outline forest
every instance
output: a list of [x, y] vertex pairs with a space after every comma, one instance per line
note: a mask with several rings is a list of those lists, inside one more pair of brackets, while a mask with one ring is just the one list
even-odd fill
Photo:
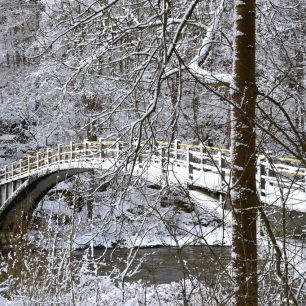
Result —
[[0, 6], [0, 305], [230, 305], [241, 306], [274, 305], [306, 305], [306, 299], [306, 111], [306, 4], [303, 0], [48, 0], [2, 0]]

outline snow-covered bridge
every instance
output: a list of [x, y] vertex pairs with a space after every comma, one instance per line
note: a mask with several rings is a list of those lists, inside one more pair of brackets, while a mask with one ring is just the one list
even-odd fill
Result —
[[[85, 140], [79, 143], [71, 143], [67, 145], [59, 145], [55, 148], [29, 155], [5, 167], [0, 174], [0, 233], [14, 231], [17, 227], [26, 228], [33, 211], [45, 194], [58, 183], [76, 174], [96, 169], [100, 169], [109, 172], [124, 172], [139, 176], [148, 181], [162, 184], [165, 180], [173, 184], [197, 187], [220, 194], [227, 194], [230, 189], [230, 179], [229, 150], [198, 145], [181, 144], [178, 140], [170, 144], [161, 142], [140, 144], [140, 143], [129, 144], [116, 141], [105, 141], [101, 140], [92, 142]], [[292, 158], [275, 158], [259, 155], [257, 165], [257, 175], [258, 191], [262, 201], [268, 204], [279, 205], [285, 204], [289, 209], [305, 211], [305, 169], [300, 161]]]

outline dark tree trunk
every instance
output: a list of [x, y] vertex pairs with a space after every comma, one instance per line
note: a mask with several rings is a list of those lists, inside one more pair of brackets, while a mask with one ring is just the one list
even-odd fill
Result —
[[232, 162], [232, 169], [231, 196], [233, 211], [233, 231], [232, 240], [235, 289], [234, 295], [235, 299], [235, 305], [251, 306], [258, 305], [257, 255], [256, 224], [257, 217], [258, 199], [256, 192], [256, 145], [255, 120], [256, 98], [255, 67], [255, 0], [235, 0], [235, 28], [233, 72], [233, 91], [232, 98], [234, 105], [232, 109], [232, 128], [231, 130], [232, 152], [231, 158]]

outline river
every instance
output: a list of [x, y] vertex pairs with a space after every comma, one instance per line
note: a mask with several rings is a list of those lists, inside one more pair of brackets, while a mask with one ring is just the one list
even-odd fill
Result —
[[[141, 280], [145, 282], [161, 284], [168, 283], [192, 276], [207, 283], [214, 284], [219, 273], [224, 271], [230, 262], [230, 248], [215, 246], [211, 247], [205, 246], [186, 246], [182, 248], [168, 247], [142, 248], [137, 250], [124, 248], [104, 250], [106, 249], [94, 249], [94, 256], [97, 260], [98, 264], [98, 275], [108, 275], [116, 266], [116, 273], [124, 271], [129, 263], [128, 256], [135, 256], [127, 271], [126, 281], [136, 281]], [[78, 250], [75, 254], [75, 260], [81, 260], [83, 252]], [[135, 273], [136, 267], [138, 271]], [[131, 275], [132, 271], [135, 272]]]

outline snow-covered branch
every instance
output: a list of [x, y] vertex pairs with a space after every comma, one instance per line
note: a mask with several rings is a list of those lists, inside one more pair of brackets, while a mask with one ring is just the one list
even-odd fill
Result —
[[[210, 25], [207, 29], [206, 35], [204, 38], [200, 48], [199, 47], [198, 53], [190, 62], [186, 67], [191, 73], [202, 79], [207, 83], [211, 85], [227, 85], [231, 83], [231, 75], [222, 73], [215, 73], [208, 70], [202, 67], [205, 63], [213, 44], [215, 36], [218, 30], [221, 18], [225, 8], [225, 0], [221, 0], [220, 4], [214, 14], [214, 17]], [[166, 77], [171, 75], [177, 72], [177, 68], [166, 72]]]
[[197, 55], [192, 59], [188, 66], [192, 73], [194, 73], [205, 79], [206, 83], [213, 84], [219, 83], [222, 85], [231, 83], [231, 76], [228, 74], [216, 74], [205, 69], [200, 66], [205, 64], [206, 59], [207, 59], [213, 43], [216, 33], [218, 30], [222, 14], [225, 8], [225, 0], [221, 0], [220, 4], [214, 15], [213, 20], [206, 33], [206, 35], [199, 50]]

